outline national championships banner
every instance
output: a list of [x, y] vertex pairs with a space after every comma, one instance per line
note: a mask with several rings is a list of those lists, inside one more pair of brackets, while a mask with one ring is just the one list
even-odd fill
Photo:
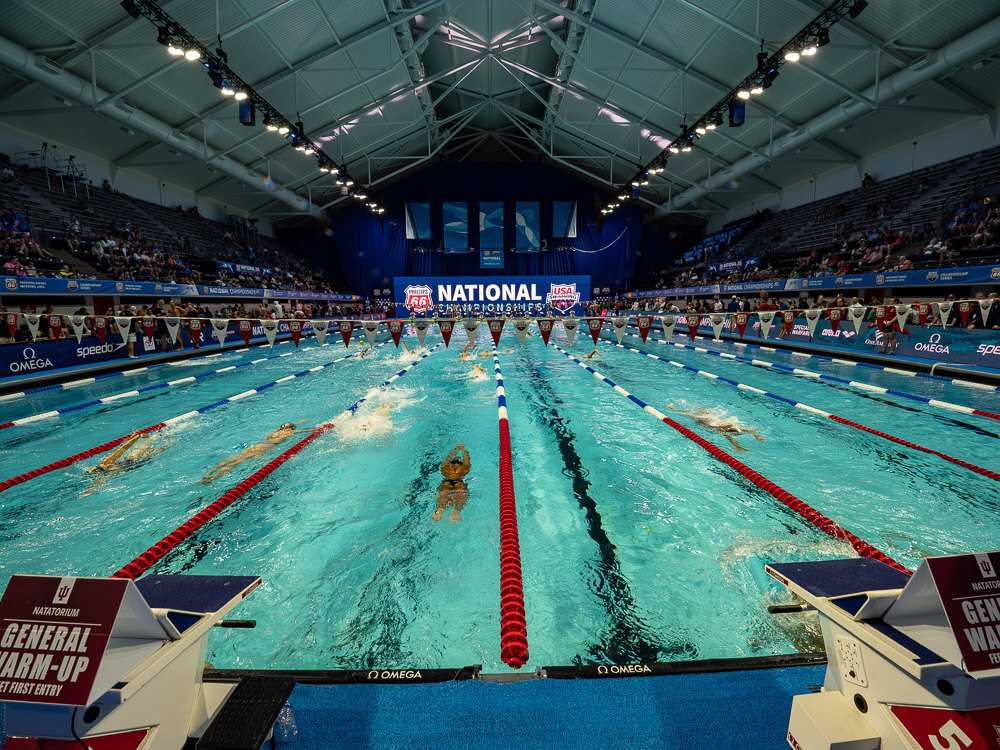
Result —
[[443, 310], [449, 306], [468, 306], [478, 313], [512, 314], [516, 309], [531, 314], [539, 314], [550, 308], [557, 312], [583, 314], [585, 305], [590, 299], [590, 276], [565, 276], [417, 277], [394, 277], [394, 301], [396, 305], [396, 315], [425, 314]]

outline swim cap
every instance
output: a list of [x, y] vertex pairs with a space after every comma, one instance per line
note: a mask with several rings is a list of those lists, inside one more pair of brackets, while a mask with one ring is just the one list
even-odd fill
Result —
[[293, 429], [297, 426], [296, 425], [292, 423], [285, 423], [281, 425], [279, 429]]

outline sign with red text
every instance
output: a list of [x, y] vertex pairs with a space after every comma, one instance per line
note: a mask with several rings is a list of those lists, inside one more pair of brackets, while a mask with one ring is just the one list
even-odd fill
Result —
[[0, 701], [40, 703], [63, 705], [86, 705], [129, 581], [124, 579], [106, 579], [15, 575], [11, 579], [0, 602]]
[[972, 674], [985, 671], [1000, 670], [1000, 571], [1000, 552], [983, 553], [926, 558], [925, 562], [930, 571], [950, 626], [957, 640], [966, 671]]

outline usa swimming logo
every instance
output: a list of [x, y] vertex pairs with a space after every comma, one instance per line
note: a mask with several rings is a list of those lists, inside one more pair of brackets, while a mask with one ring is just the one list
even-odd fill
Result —
[[550, 291], [546, 296], [546, 303], [551, 304], [558, 309], [567, 309], [579, 303], [581, 295], [576, 289], [576, 283], [570, 284], [550, 284]]
[[410, 285], [405, 288], [405, 307], [415, 312], [420, 312], [429, 310], [433, 307], [431, 287], [425, 285]]

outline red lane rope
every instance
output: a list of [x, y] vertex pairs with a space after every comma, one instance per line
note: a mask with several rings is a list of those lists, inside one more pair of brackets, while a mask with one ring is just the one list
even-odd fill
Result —
[[135, 579], [168, 554], [181, 543], [206, 524], [222, 511], [258, 484], [327, 429], [334, 426], [330, 423], [318, 428], [245, 480], [234, 487], [179, 527], [114, 573], [112, 577]]
[[1000, 414], [998, 414], [978, 409], [973, 409], [972, 413], [981, 416], [994, 419], [996, 420], [1000, 420]]
[[922, 446], [892, 435], [832, 414], [828, 417], [834, 421], [856, 428], [910, 448], [932, 454], [977, 473], [1000, 482], [1000, 473], [970, 463], [933, 449]]
[[161, 429], [167, 425], [163, 422], [128, 434], [106, 443], [91, 448], [82, 452], [0, 482], [0, 492], [49, 472], [65, 467], [77, 462], [112, 449], [119, 445], [133, 435], [138, 434], [144, 434]]
[[702, 447], [714, 457], [733, 468], [749, 480], [833, 538], [848, 541], [860, 556], [872, 558], [911, 575], [911, 571], [807, 504], [742, 463], [735, 458], [668, 417], [663, 416], [662, 421]]
[[515, 670], [525, 665], [529, 659], [523, 591], [521, 563], [515, 499], [512, 471], [512, 456], [509, 426], [506, 411], [506, 401], [498, 356], [495, 345], [493, 352], [497, 386], [499, 435], [499, 487], [501, 615], [501, 659]]

